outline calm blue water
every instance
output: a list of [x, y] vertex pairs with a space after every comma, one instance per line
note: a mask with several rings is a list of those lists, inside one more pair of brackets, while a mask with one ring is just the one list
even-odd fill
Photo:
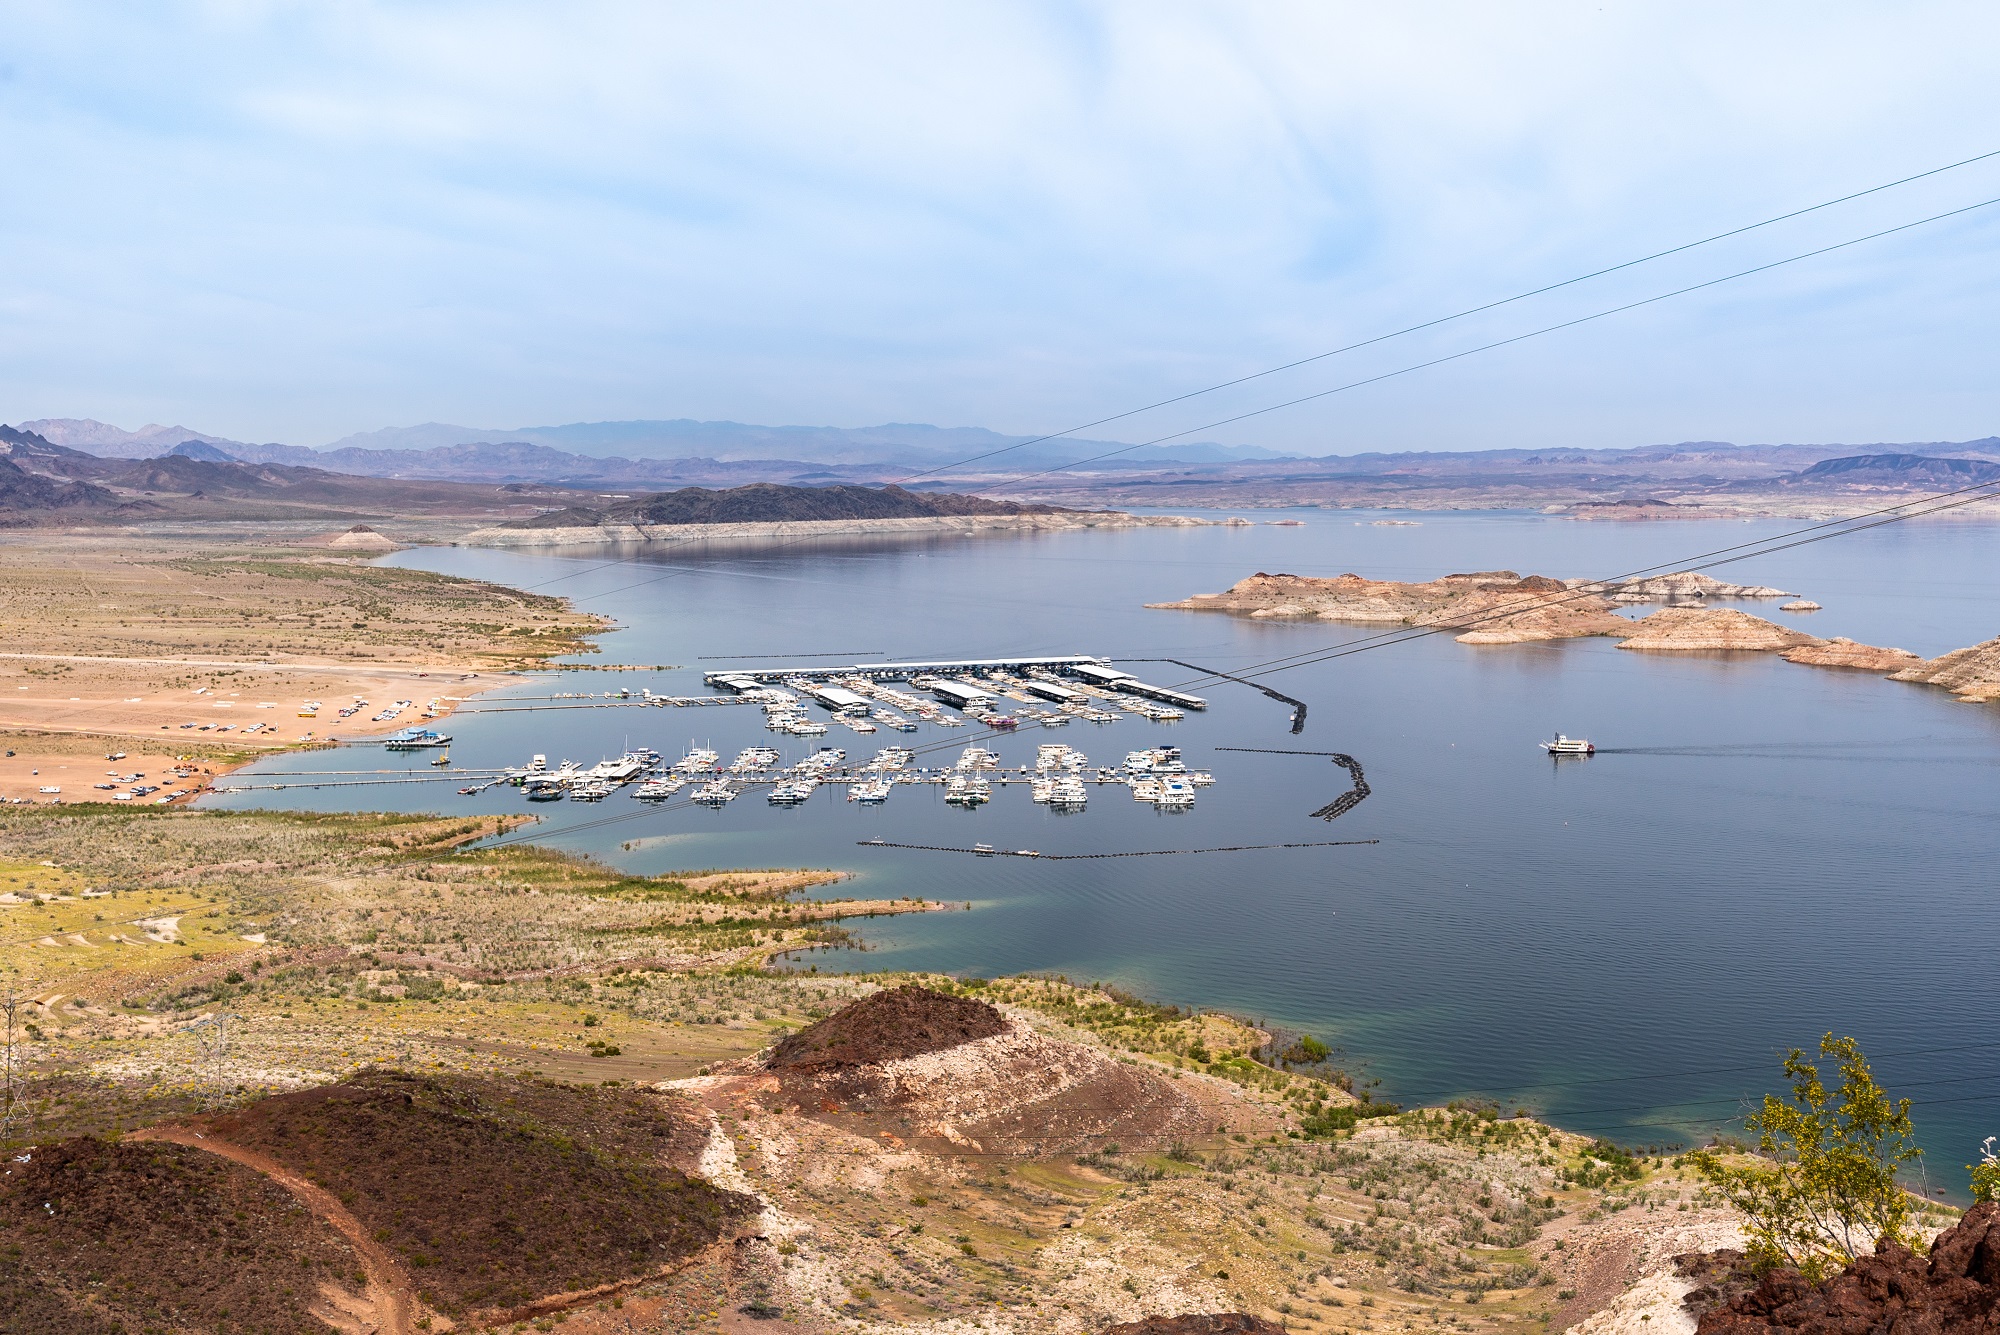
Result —
[[[1933, 1183], [1960, 1193], [1976, 1142], [2000, 1131], [2000, 1028], [1992, 1024], [2000, 931], [2000, 708], [1964, 705], [1942, 691], [1752, 657], [1623, 652], [1606, 640], [1475, 649], [1438, 637], [1281, 673], [1270, 684], [1311, 704], [1307, 732], [1290, 737], [1286, 708], [1238, 685], [1202, 687], [1214, 707], [1181, 723], [1026, 730], [994, 747], [1017, 764], [1041, 741], [1064, 741], [1111, 765], [1132, 748], [1171, 740], [1218, 777], [1191, 813], [1164, 815], [1107, 786], [1079, 816], [1047, 813], [1016, 786], [970, 814], [945, 806], [932, 788], [899, 788], [886, 808], [862, 808], [830, 790], [796, 811], [744, 797], [726, 809], [648, 811], [628, 799], [540, 807], [549, 840], [644, 872], [727, 865], [834, 865], [856, 873], [841, 892], [970, 900], [977, 910], [867, 924], [872, 952], [818, 963], [992, 974], [1040, 970], [1114, 982], [1157, 999], [1224, 1008], [1326, 1036], [1393, 1099], [1481, 1094], [1632, 1143], [1694, 1141], [1776, 1085], [1778, 1053], [1831, 1030], [1858, 1036], [1891, 1086], [1915, 1099]], [[748, 656], [825, 652], [835, 660], [1085, 652], [1132, 660], [1169, 655], [1226, 669], [1368, 636], [1369, 628], [1263, 623], [1141, 606], [1223, 588], [1255, 570], [1415, 579], [1477, 568], [1598, 577], [1800, 526], [1795, 522], [1584, 523], [1522, 514], [1410, 515], [1420, 527], [1373, 527], [1371, 513], [1299, 511], [1304, 527], [1154, 529], [887, 544], [809, 543], [753, 555], [662, 554], [636, 563], [458, 549], [410, 550], [392, 561], [564, 594], [618, 619], [600, 661], [685, 664], [677, 671], [545, 677], [508, 695], [629, 687], [700, 694], [699, 672]], [[1746, 603], [1757, 615], [1931, 655], [2000, 633], [1993, 525], [1931, 520], [1719, 569], [1720, 577], [1796, 590], [1826, 607], [1801, 617]], [[640, 742], [677, 756], [693, 740], [722, 751], [781, 741], [754, 708], [460, 714], [449, 724], [459, 765], [499, 767], [538, 752], [590, 761]], [[217, 803], [493, 812], [524, 806], [511, 788], [463, 798], [448, 785], [264, 792]], [[1375, 838], [1376, 846], [1062, 863], [855, 847], [870, 839], [1080, 852]], [[1374, 796], [1330, 826], [1306, 817], [1347, 785], [1323, 758], [1214, 752], [1219, 745], [1349, 751], [1364, 763]], [[855, 737], [836, 727], [823, 741], [864, 756], [880, 745], [943, 743], [947, 761], [975, 729]], [[378, 752], [347, 750], [276, 759], [249, 773], [364, 768]], [[1552, 764], [1535, 745], [1558, 728], [1608, 748], [1587, 761]], [[1166, 685], [1192, 675], [1166, 664], [1126, 665]]]

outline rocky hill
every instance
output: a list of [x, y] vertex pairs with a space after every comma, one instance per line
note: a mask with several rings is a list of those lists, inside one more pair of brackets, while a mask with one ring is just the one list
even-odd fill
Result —
[[167, 519], [266, 520], [315, 517], [344, 518], [403, 513], [461, 514], [492, 518], [531, 511], [537, 501], [563, 503], [583, 498], [578, 492], [541, 488], [533, 495], [466, 483], [392, 480], [357, 476], [316, 468], [240, 462], [213, 445], [196, 439], [177, 444], [168, 452], [135, 459], [109, 458], [58, 444], [32, 432], [0, 424], [0, 528], [101, 521], [125, 523]]

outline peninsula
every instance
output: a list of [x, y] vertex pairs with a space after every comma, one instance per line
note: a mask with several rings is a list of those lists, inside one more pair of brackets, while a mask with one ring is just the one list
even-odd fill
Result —
[[690, 487], [671, 492], [625, 498], [606, 508], [570, 507], [473, 531], [463, 540], [469, 545], [535, 548], [620, 543], [668, 543], [758, 540], [858, 534], [919, 534], [945, 532], [1028, 531], [1105, 527], [1186, 526], [1209, 522], [1174, 516], [1137, 516], [1115, 511], [1069, 509], [950, 493], [913, 492], [896, 485], [804, 487], [760, 483], [722, 490]]

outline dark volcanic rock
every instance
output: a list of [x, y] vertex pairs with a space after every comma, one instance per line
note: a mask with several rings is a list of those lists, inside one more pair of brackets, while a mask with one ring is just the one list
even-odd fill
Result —
[[1961, 1331], [2000, 1335], [2000, 1203], [1977, 1204], [1957, 1225], [1937, 1236], [1927, 1262], [1900, 1245], [1886, 1243], [1822, 1285], [1813, 1285], [1794, 1270], [1779, 1270], [1768, 1275], [1752, 1290], [1700, 1316], [1698, 1335], [1765, 1335], [1780, 1331], [1819, 1335], [1950, 1335]]
[[767, 1063], [772, 1070], [803, 1070], [849, 1068], [941, 1051], [1006, 1031], [1005, 1020], [995, 1008], [977, 1000], [948, 996], [913, 984], [876, 993], [779, 1042]]
[[1186, 1315], [1174, 1317], [1154, 1316], [1139, 1321], [1119, 1324], [1108, 1328], [1102, 1335], [1285, 1335], [1285, 1328], [1249, 1314], [1240, 1313]]

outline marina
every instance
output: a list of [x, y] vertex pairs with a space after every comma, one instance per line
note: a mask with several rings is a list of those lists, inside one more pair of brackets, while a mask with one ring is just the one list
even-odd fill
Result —
[[[1611, 528], [1526, 515], [1412, 514], [1422, 527], [1355, 527], [1375, 515], [1299, 511], [1304, 526], [1085, 532], [1025, 540], [799, 546], [752, 559], [649, 562], [649, 574], [688, 573], [635, 589], [630, 566], [592, 572], [590, 559], [438, 547], [391, 554], [386, 562], [527, 587], [566, 575], [581, 605], [618, 621], [601, 658], [690, 665], [669, 671], [525, 677], [421, 726], [452, 734], [450, 771], [378, 746], [288, 753], [222, 777], [200, 806], [539, 816], [522, 836], [645, 876], [727, 866], [836, 867], [857, 879], [836, 893], [971, 901], [976, 910], [873, 921], [849, 966], [979, 973], [1062, 972], [1337, 1036], [1391, 1090], [1490, 1093], [1583, 1075], [1634, 1076], [1635, 1098], [1552, 1097], [1536, 1105], [1585, 1129], [1669, 1140], [1687, 1135], [1676, 1098], [1736, 1100], [1733, 1082], [1653, 1084], [1649, 1071], [1764, 1061], [1770, 1049], [1813, 1038], [1842, 1006], [1886, 1017], [1913, 970], [1976, 976], [1993, 923], [1991, 714], [1923, 689], [1809, 670], [1768, 657], [1634, 654], [1607, 640], [1470, 650], [1444, 635], [1268, 676], [1252, 665], [1378, 633], [1375, 628], [1146, 610], [1262, 568], [1412, 578], [1497, 566], [1579, 576], [1617, 567]], [[1934, 656], [1990, 635], [1990, 601], [1964, 597], [1962, 576], [1989, 555], [1976, 527], [1937, 523], [1815, 548], [1851, 564], [1807, 570], [1781, 558], [1745, 577], [1809, 593], [1841, 620], [1771, 617]], [[1925, 928], [1880, 971], [1848, 970], [1835, 990], [1817, 990], [1794, 963], [1881, 949], [1868, 917], [1841, 908], [1897, 881], [1896, 840], [1964, 850], [1926, 891]], [[648, 774], [596, 802], [536, 801], [498, 775], [540, 754], [588, 767], [645, 743], [675, 763], [693, 745], [720, 753], [708, 775]], [[1164, 744], [1213, 778], [1187, 811], [1161, 807], [1095, 775]], [[975, 683], [1018, 727], [991, 729], [906, 677], [837, 682], [868, 662], [923, 664]], [[1179, 707], [1090, 684], [1044, 659], [1081, 652], [1149, 683], [1208, 697], [1208, 709], [1158, 721], [1128, 706]], [[1760, 526], [1693, 519], [1638, 529], [1642, 562], [1757, 535]], [[1087, 756], [1080, 813], [1033, 800], [1041, 745], [1067, 744]], [[795, 806], [771, 806], [764, 785], [823, 745], [849, 758]], [[983, 805], [946, 804], [941, 781], [969, 744], [997, 753]], [[663, 714], [641, 696], [739, 700], [704, 672], [748, 667], [771, 698]], [[883, 844], [1070, 854], [1232, 848], [1215, 856], [1063, 860], [869, 846]], [[1994, 1114], [1945, 1105], [1940, 1154], [1992, 1133]], [[1863, 1035], [1873, 1053], [1979, 1039], [1879, 1025]], [[785, 681], [848, 686], [871, 701], [866, 717], [837, 714]], [[1728, 919], [1750, 958], [1731, 963], [1681, 927]], [[1721, 1031], [1673, 1007], [1691, 979], [1727, 1013]], [[1539, 746], [1559, 725], [1598, 753], [1553, 764]], [[1901, 784], [1892, 842], [1878, 842], [1884, 764]], [[1609, 987], [1640, 999], [1629, 1024], [1607, 1025], [1598, 1000]], [[1258, 692], [1264, 684], [1312, 706], [1303, 736], [1290, 735], [1290, 706]], [[872, 643], [888, 652], [762, 659], [816, 646]], [[692, 800], [718, 774], [744, 790], [714, 808]], [[754, 745], [778, 751], [777, 762], [729, 775], [735, 757]], [[1658, 1111], [1589, 1118], [1588, 1109], [1652, 1099]], [[331, 687], [313, 729], [340, 736]], [[1278, 848], [1335, 834], [1374, 846]], [[907, 749], [899, 770], [866, 768], [890, 746]], [[888, 778], [880, 803], [849, 791]], [[767, 729], [775, 714], [822, 733]], [[1312, 815], [1345, 805], [1332, 827]]]
[[[287, 784], [221, 783], [217, 793], [389, 783], [454, 782], [461, 794], [476, 794], [503, 783], [519, 789], [527, 802], [601, 801], [630, 786], [633, 799], [650, 802], [671, 798], [698, 781], [694, 802], [716, 808], [751, 790], [766, 789], [770, 806], [803, 805], [819, 788], [845, 787], [847, 800], [873, 806], [886, 803], [898, 786], [927, 785], [942, 789], [946, 804], [972, 810], [991, 801], [994, 787], [1028, 785], [1032, 799], [1054, 811], [1081, 812], [1088, 806], [1088, 785], [1121, 785], [1163, 810], [1191, 810], [1195, 788], [1214, 784], [1211, 772], [1187, 769], [1178, 747], [1167, 746], [1131, 751], [1117, 767], [1093, 767], [1082, 751], [1060, 743], [1039, 745], [1032, 764], [1004, 765], [998, 753], [976, 743], [965, 747], [949, 767], [917, 765], [918, 750], [899, 746], [884, 747], [866, 761], [853, 760], [842, 748], [822, 746], [787, 764], [776, 747], [744, 747], [726, 768], [712, 749], [691, 746], [679, 760], [669, 763], [658, 751], [640, 746], [589, 767], [564, 759], [551, 769], [544, 753], [523, 765], [496, 770], [452, 770], [430, 776], [388, 771], [350, 771]], [[346, 774], [380, 775], [353, 779]]]

